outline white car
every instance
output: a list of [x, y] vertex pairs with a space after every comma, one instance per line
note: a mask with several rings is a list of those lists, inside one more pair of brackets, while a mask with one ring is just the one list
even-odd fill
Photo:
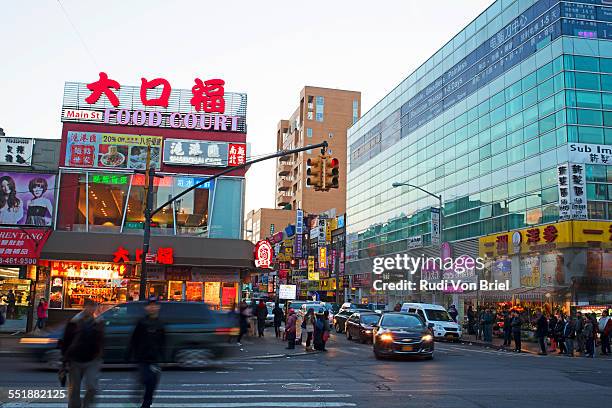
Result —
[[457, 340], [462, 336], [462, 330], [460, 325], [452, 319], [444, 307], [435, 304], [415, 303], [404, 303], [401, 308], [401, 312], [413, 313], [420, 316], [428, 326], [432, 327], [434, 337], [438, 339]]

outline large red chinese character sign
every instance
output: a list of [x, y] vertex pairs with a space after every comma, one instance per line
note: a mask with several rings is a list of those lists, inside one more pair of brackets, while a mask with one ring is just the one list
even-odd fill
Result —
[[202, 110], [207, 113], [225, 113], [224, 87], [225, 83], [222, 79], [211, 79], [203, 82], [200, 78], [196, 78], [195, 81], [196, 85], [192, 87], [193, 96], [191, 99], [191, 104], [198, 112]]
[[236, 144], [230, 143], [228, 149], [229, 147], [228, 154], [228, 166], [237, 166], [246, 163], [246, 145], [242, 144]]
[[[140, 95], [141, 101], [144, 106], [159, 106], [167, 108], [169, 99], [171, 92], [171, 86], [169, 82], [165, 79], [161, 78], [157, 78], [149, 81], [145, 78], [141, 78], [142, 84], [141, 82]], [[147, 91], [150, 89], [154, 89], [161, 85], [163, 88], [161, 94], [158, 98], [148, 99], [147, 96]]]
[[94, 82], [87, 85], [87, 88], [93, 92], [84, 100], [88, 103], [93, 104], [98, 101], [102, 94], [105, 94], [111, 104], [115, 107], [119, 107], [119, 99], [111, 89], [120, 90], [120, 84], [116, 81], [108, 78], [107, 74], [103, 72], [99, 72], [99, 80]]
[[254, 262], [256, 267], [261, 268], [271, 268], [273, 252], [273, 249], [270, 243], [266, 240], [258, 241], [255, 246], [254, 255]]

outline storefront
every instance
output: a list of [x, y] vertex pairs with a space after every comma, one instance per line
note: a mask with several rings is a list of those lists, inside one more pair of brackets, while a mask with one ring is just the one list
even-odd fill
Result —
[[[46, 243], [39, 262], [39, 282], [50, 297], [50, 322], [62, 320], [82, 309], [85, 298], [91, 298], [99, 302], [105, 308], [126, 301], [139, 300], [140, 282], [140, 251], [143, 237], [129, 234], [100, 234], [54, 231]], [[237, 240], [154, 236], [151, 241], [151, 254], [147, 259], [147, 294], [171, 301], [204, 301], [213, 309], [230, 309], [239, 299], [239, 284], [253, 268], [253, 246], [249, 241]]]

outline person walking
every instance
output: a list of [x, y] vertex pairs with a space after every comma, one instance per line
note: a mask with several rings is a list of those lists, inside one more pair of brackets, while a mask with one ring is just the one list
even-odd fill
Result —
[[48, 320], [48, 307], [49, 309], [48, 303], [45, 298], [41, 298], [37, 307], [37, 321], [36, 326], [39, 330], [43, 330], [45, 328], [47, 320]]
[[302, 322], [302, 332], [306, 332], [307, 336], [306, 340], [305, 349], [307, 351], [312, 351], [311, 344], [312, 340], [313, 340], [315, 321], [314, 309], [310, 308], [304, 318]]
[[587, 315], [584, 320], [583, 333], [583, 338], [585, 350], [584, 356], [590, 358], [594, 358], [594, 326], [590, 316]]
[[598, 326], [600, 334], [601, 350], [601, 355], [607, 355], [611, 354], [610, 339], [610, 335], [612, 331], [612, 318], [608, 316], [608, 311], [604, 310], [602, 313], [602, 317], [599, 319]]
[[282, 323], [284, 315], [282, 308], [280, 308], [278, 301], [275, 304], [275, 306], [272, 311], [274, 317], [274, 321], [273, 323], [274, 325], [276, 338], [281, 338], [281, 334], [280, 327]]
[[555, 329], [557, 322], [557, 317], [554, 315], [550, 315], [550, 316], [548, 320], [548, 335], [550, 343], [550, 347], [549, 352], [556, 352], [557, 347], [557, 343], [555, 333]]
[[247, 332], [249, 328], [248, 317], [249, 319], [249, 308], [246, 302], [242, 301], [239, 306], [239, 334], [237, 340], [237, 345], [242, 346], [241, 342], [242, 338]]
[[[104, 341], [104, 323], [100, 320], [95, 319], [95, 314], [97, 310], [97, 304], [89, 298], [84, 301], [84, 309], [69, 321], [65, 329], [61, 344], [62, 360], [68, 367], [68, 408], [88, 408], [92, 406], [97, 390], [98, 375], [101, 367]], [[85, 384], [86, 391], [83, 401], [81, 401], [81, 384], [83, 380]]]
[[574, 326], [576, 334], [575, 340], [576, 344], [576, 351], [580, 352], [581, 354], [585, 354], [585, 349], [584, 326], [584, 319], [581, 312], [577, 312], [576, 317], [574, 322]]
[[315, 316], [315, 329], [313, 335], [313, 343], [314, 349], [318, 351], [322, 351], [324, 347], [323, 335], [325, 331], [325, 324], [323, 320], [323, 315], [320, 314]]
[[475, 321], [475, 314], [472, 306], [471, 304], [468, 308], [467, 312], [468, 326], [468, 335], [472, 335], [476, 334], [474, 327]]
[[264, 337], [265, 323], [265, 322], [268, 312], [267, 308], [263, 300], [260, 300], [260, 301], [257, 307], [256, 312], [258, 331], [259, 338]]
[[540, 351], [537, 355], [547, 355], [545, 340], [548, 334], [548, 322], [545, 315], [539, 310], [537, 310], [536, 315], [536, 330], [535, 335], [537, 339], [540, 347]]
[[16, 317], [16, 297], [13, 291], [14, 290], [9, 290], [7, 294], [7, 302], [6, 315], [6, 319], [15, 319]]
[[561, 313], [557, 319], [557, 321], [554, 330], [555, 338], [559, 348], [558, 354], [567, 354], [567, 349], [565, 345], [564, 330], [566, 322], [564, 317]]
[[492, 341], [492, 331], [494, 320], [494, 316], [491, 311], [491, 309], [486, 309], [482, 319], [483, 327], [483, 333], [484, 341], [487, 342], [491, 343]]
[[570, 357], [574, 357], [574, 341], [576, 337], [575, 320], [573, 316], [569, 316], [564, 327], [563, 336], [565, 340], [565, 347], [567, 351], [567, 355]]
[[521, 353], [521, 332], [522, 320], [519, 315], [517, 311], [514, 311], [511, 323], [512, 333], [515, 346], [513, 351]]
[[164, 362], [165, 358], [164, 354], [166, 339], [166, 333], [164, 325], [159, 318], [160, 304], [152, 297], [145, 307], [146, 315], [138, 321], [131, 337], [128, 347], [128, 361], [134, 358], [138, 364], [141, 382], [144, 387], [144, 393], [141, 408], [150, 408], [153, 400], [153, 395], [160, 379], [161, 370], [159, 363]]
[[287, 349], [295, 349], [295, 345], [297, 325], [297, 317], [293, 308], [289, 308], [288, 313], [287, 319], [285, 327], [286, 336], [288, 343]]
[[457, 322], [457, 317], [459, 313], [458, 312], [454, 304], [451, 304], [447, 312], [450, 316], [453, 320], [453, 321]]
[[325, 346], [330, 337], [331, 329], [329, 322], [329, 311], [325, 310], [323, 314], [323, 322], [324, 324], [322, 338], [323, 342], [321, 351], [322, 351], [326, 352], [327, 350]]
[[511, 344], [512, 329], [511, 325], [512, 321], [512, 317], [508, 310], [504, 311], [504, 318], [503, 320], [504, 324], [503, 329], [504, 337], [504, 341], [503, 346], [510, 346]]

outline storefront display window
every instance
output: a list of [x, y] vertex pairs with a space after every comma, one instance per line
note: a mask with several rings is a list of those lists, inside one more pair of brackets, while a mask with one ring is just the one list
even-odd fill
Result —
[[170, 281], [168, 285], [168, 300], [175, 301], [179, 301], [183, 300], [183, 282], [179, 281]]
[[203, 286], [202, 282], [187, 282], [186, 287], [186, 300], [189, 301], [202, 301], [203, 299]]
[[211, 308], [215, 309], [219, 309], [220, 303], [220, 282], [205, 282], [204, 285], [205, 290], [204, 297], [204, 302], [208, 304]]
[[93, 174], [89, 174], [89, 211], [88, 222], [90, 231], [119, 232], [121, 227], [123, 213], [129, 186], [130, 176], [125, 174], [111, 174], [105, 173]]
[[[138, 174], [132, 175], [132, 183], [128, 201], [124, 231], [129, 232], [141, 233], [144, 223], [144, 206], [146, 202], [145, 176]], [[151, 231], [153, 235], [174, 235], [174, 218], [172, 212], [172, 207], [168, 206], [154, 215]], [[161, 178], [154, 179], [154, 197], [153, 201], [155, 209], [160, 206], [173, 196], [173, 177], [169, 176], [165, 176]]]

